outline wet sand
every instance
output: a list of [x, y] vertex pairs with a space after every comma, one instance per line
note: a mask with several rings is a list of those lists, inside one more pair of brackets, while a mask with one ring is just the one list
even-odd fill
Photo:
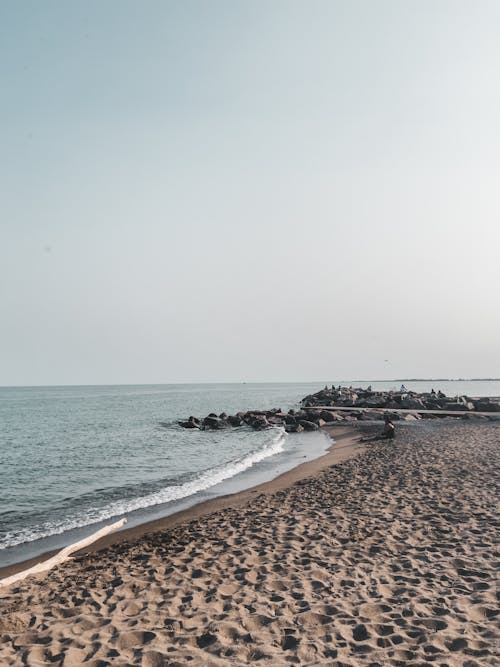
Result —
[[[472, 667], [495, 664], [497, 617], [495, 543], [498, 539], [499, 425], [494, 423], [433, 422], [401, 425], [395, 442], [372, 444], [352, 458], [335, 463], [335, 449], [326, 457], [310, 462], [261, 487], [215, 501], [121, 535], [49, 573], [0, 590], [0, 665], [180, 666], [189, 665], [337, 665], [442, 665]], [[354, 453], [352, 438], [338, 440], [346, 458]]]

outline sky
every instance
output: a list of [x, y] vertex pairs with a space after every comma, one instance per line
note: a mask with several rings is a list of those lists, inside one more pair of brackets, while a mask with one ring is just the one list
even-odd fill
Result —
[[500, 377], [500, 126], [500, 4], [495, 0], [305, 0], [57, 1], [4, 0], [0, 5], [0, 385], [296, 381], [422, 377]]

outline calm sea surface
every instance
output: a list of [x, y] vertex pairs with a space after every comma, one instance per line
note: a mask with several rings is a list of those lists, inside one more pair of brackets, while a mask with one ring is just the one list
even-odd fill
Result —
[[[44, 387], [0, 388], [0, 567], [82, 538], [110, 521], [126, 515], [132, 525], [179, 510], [211, 497], [239, 490], [269, 479], [307, 459], [318, 457], [327, 449], [328, 441], [322, 433], [287, 435], [280, 428], [256, 433], [245, 427], [219, 432], [203, 432], [181, 429], [175, 422], [192, 414], [202, 417], [211, 412], [235, 412], [240, 410], [297, 407], [301, 398], [322, 388], [326, 382], [288, 384], [231, 384]], [[500, 395], [500, 382], [442, 382], [431, 385], [449, 395], [466, 394], [471, 396]], [[394, 389], [399, 385], [394, 382], [338, 382], [334, 384], [372, 385], [374, 389]], [[431, 390], [428, 382], [405, 383], [416, 391]]]

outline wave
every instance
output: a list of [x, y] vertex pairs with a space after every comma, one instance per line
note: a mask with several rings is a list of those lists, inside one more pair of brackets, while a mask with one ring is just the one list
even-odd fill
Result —
[[84, 515], [69, 517], [58, 521], [47, 522], [37, 526], [24, 528], [17, 531], [8, 531], [0, 539], [0, 550], [60, 534], [143, 509], [193, 496], [241, 473], [267, 458], [283, 451], [287, 435], [282, 428], [276, 427], [272, 429], [273, 437], [261, 447], [237, 459], [211, 468], [197, 475], [194, 479], [181, 484], [168, 486], [149, 494], [130, 499], [121, 499], [113, 502], [104, 507], [88, 509]]

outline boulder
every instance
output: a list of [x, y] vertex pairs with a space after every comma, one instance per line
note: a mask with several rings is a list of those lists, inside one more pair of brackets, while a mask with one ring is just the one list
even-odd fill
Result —
[[298, 423], [287, 423], [285, 426], [285, 431], [288, 433], [296, 433], [304, 431], [304, 428]]
[[253, 420], [250, 424], [254, 430], [263, 430], [271, 427], [266, 417], [262, 415], [256, 415]]
[[388, 404], [393, 403], [394, 407], [400, 407], [395, 401], [388, 400], [387, 397], [381, 397], [379, 398], [371, 398], [366, 401], [366, 407], [379, 408], [384, 408], [388, 406]]
[[367, 421], [371, 421], [376, 420], [380, 417], [377, 413], [369, 412], [363, 412], [358, 416], [358, 420]]
[[303, 419], [299, 420], [299, 422], [300, 426], [302, 426], [305, 431], [312, 431], [319, 430], [319, 426], [314, 422]]
[[492, 401], [488, 398], [483, 398], [474, 401], [475, 410], [479, 412], [496, 412], [500, 411], [500, 404]]
[[423, 402], [419, 399], [411, 397], [405, 397], [401, 402], [400, 407], [404, 409], [425, 409]]
[[227, 417], [227, 421], [231, 426], [236, 427], [242, 426], [243, 422], [243, 418], [238, 415], [230, 415]]
[[447, 411], [463, 411], [467, 409], [462, 402], [449, 402], [444, 405], [443, 409]]
[[227, 427], [228, 423], [224, 420], [220, 419], [220, 417], [211, 414], [204, 418], [202, 423], [204, 427], [211, 429], [221, 429]]
[[189, 429], [200, 428], [200, 424], [193, 421], [191, 419], [183, 421], [178, 421], [178, 424], [183, 428]]
[[283, 424], [284, 422], [285, 421], [276, 415], [273, 414], [267, 418], [268, 422], [272, 425], [279, 426]]

